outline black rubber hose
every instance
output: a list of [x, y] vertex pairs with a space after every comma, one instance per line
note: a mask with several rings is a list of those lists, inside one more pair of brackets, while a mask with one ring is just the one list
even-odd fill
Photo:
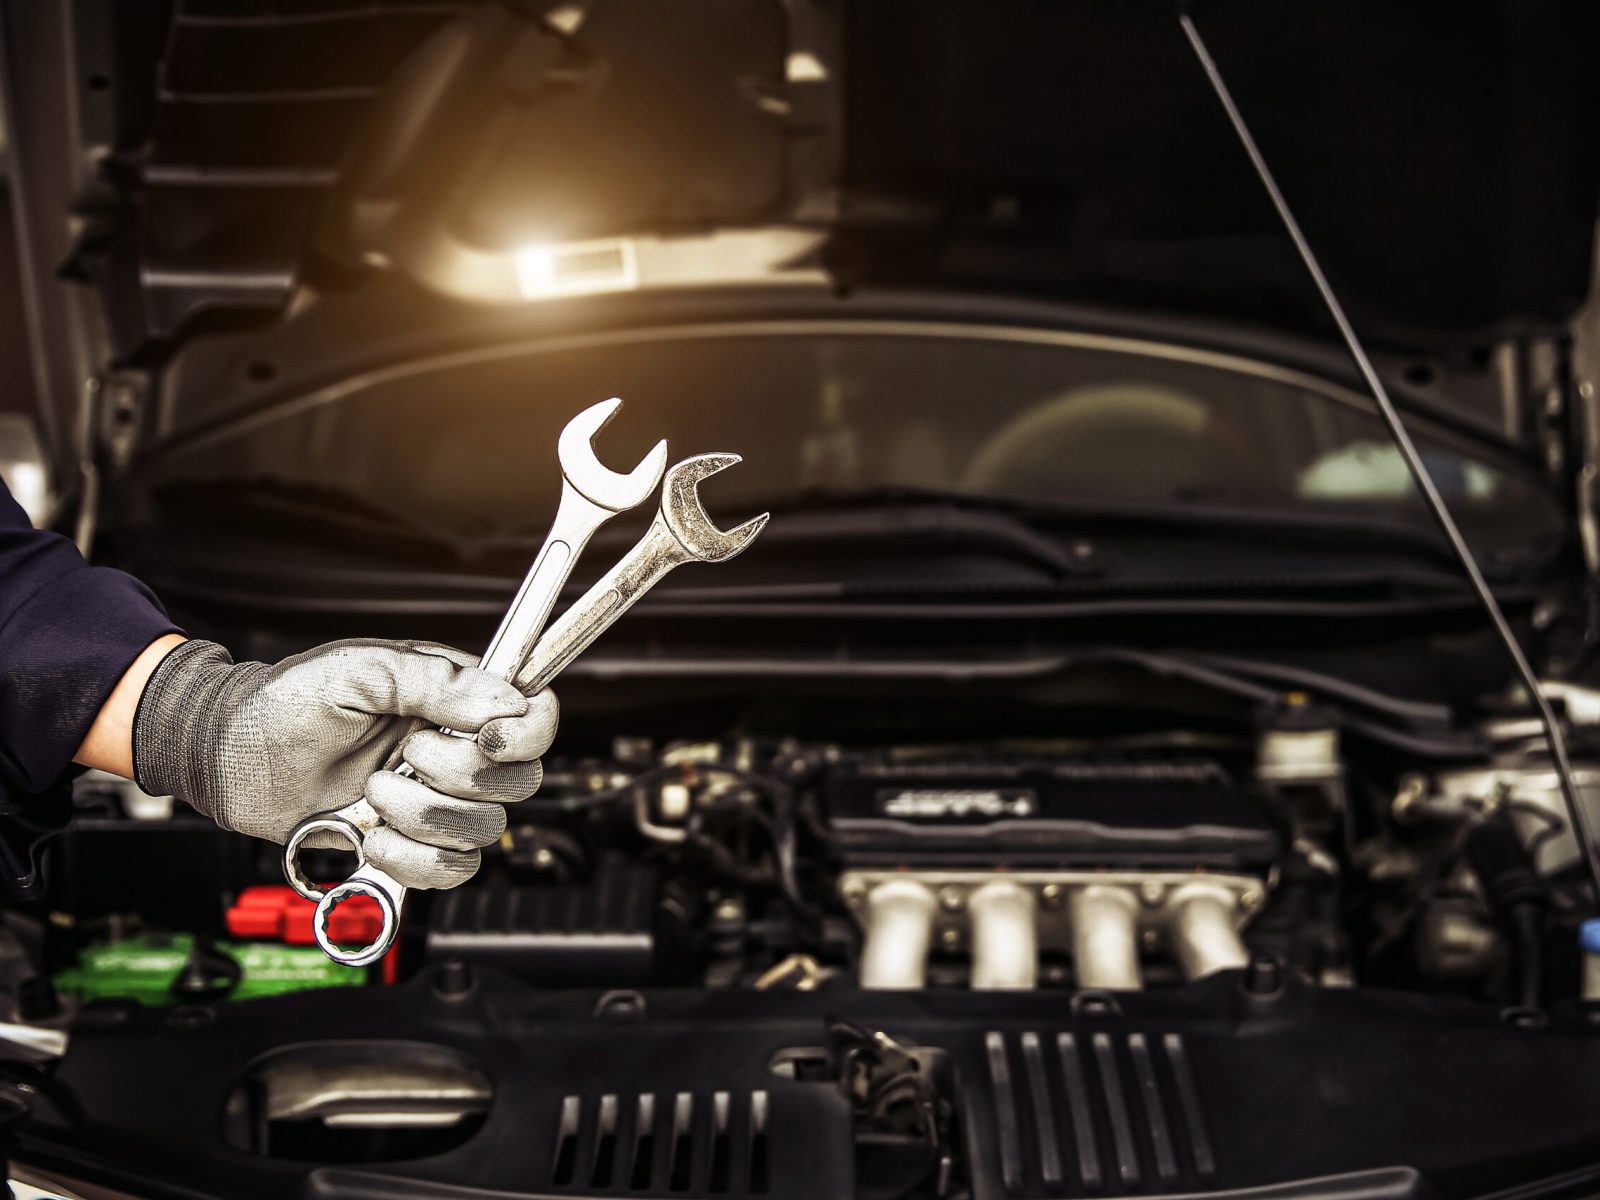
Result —
[[1518, 1008], [1530, 1011], [1544, 1008], [1543, 905], [1532, 901], [1523, 901], [1509, 906], [1506, 916], [1512, 939], [1515, 1003]]
[[1500, 916], [1512, 948], [1515, 1006], [1530, 1011], [1543, 1008], [1543, 952], [1544, 916], [1547, 900], [1545, 888], [1507, 810], [1502, 807], [1469, 830], [1464, 846], [1467, 860], [1483, 887], [1489, 907]]

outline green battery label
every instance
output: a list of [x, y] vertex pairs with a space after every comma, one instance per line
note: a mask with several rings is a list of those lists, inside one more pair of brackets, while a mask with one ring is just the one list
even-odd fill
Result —
[[[190, 934], [154, 935], [87, 948], [80, 953], [78, 964], [55, 975], [56, 990], [84, 1001], [112, 998], [130, 998], [152, 1005], [183, 1003], [189, 998], [173, 992], [173, 986], [194, 951], [194, 939]], [[359, 986], [366, 982], [366, 970], [333, 963], [316, 946], [287, 946], [271, 943], [215, 942], [212, 948], [233, 959], [241, 969], [239, 981], [226, 996], [231, 1000], [245, 1000], [326, 987]]]

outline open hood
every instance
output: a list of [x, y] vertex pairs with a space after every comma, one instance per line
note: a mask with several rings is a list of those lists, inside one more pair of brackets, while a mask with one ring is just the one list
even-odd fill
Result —
[[[9, 84], [24, 232], [41, 289], [65, 257], [74, 280], [94, 284], [105, 328], [100, 361], [156, 366], [218, 326], [271, 328], [297, 297], [382, 289], [389, 277], [464, 300], [517, 304], [566, 292], [776, 279], [798, 272], [839, 285], [956, 289], [1200, 315], [1326, 336], [1327, 320], [1164, 2], [954, 6], [906, 0], [854, 3], [609, 0], [469, 6], [144, 0], [113, 5], [114, 37], [88, 37], [63, 14], [8, 13]], [[1193, 9], [1266, 153], [1365, 338], [1396, 353], [1480, 354], [1499, 339], [1558, 335], [1589, 291], [1600, 175], [1600, 114], [1591, 50], [1600, 38], [1600, 11], [1580, 0], [1508, 0], [1473, 6], [1363, 1], [1311, 8], [1265, 0], [1208, 0]], [[528, 288], [528, 245], [570, 247], [599, 286]], [[38, 304], [38, 336], [59, 339], [75, 321], [56, 321]], [[764, 231], [765, 255], [738, 241], [739, 231]], [[540, 257], [531, 268], [547, 283], [562, 266]], [[77, 388], [56, 382], [57, 401], [76, 404]]]

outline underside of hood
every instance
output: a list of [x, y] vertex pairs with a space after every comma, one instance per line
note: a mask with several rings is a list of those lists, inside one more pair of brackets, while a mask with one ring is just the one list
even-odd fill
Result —
[[[8, 13], [14, 162], [26, 250], [96, 291], [108, 334], [101, 361], [153, 367], [213, 329], [274, 325], [297, 298], [400, 283], [503, 304], [473, 283], [531, 242], [587, 247], [623, 288], [651, 286], [621, 241], [650, 237], [692, 275], [710, 259], [694, 240], [753, 230], [776, 233], [777, 256], [742, 271], [803, 272], [839, 287], [927, 287], [1206, 316], [1326, 337], [1329, 323], [1184, 39], [1170, 2], [952, 4], [913, 0], [615, 0], [453, 4], [382, 0], [118, 0], [92, 20]], [[1557, 336], [1589, 291], [1600, 177], [1600, 114], [1591, 49], [1600, 42], [1600, 10], [1580, 0], [1289, 5], [1273, 0], [1204, 0], [1192, 10], [1281, 184], [1365, 339], [1395, 353], [1479, 353], [1503, 338]], [[416, 264], [436, 264], [451, 254], [444, 284]], [[69, 237], [42, 226], [72, 214]]]
[[[1327, 330], [1325, 318], [1280, 225], [1177, 26], [1175, 5], [1156, 3], [973, 7], [883, 0], [853, 10], [847, 175], [854, 193], [918, 198], [943, 219], [946, 241], [931, 270]], [[1600, 181], [1600, 131], [1592, 54], [1600, 13], [1591, 5], [1562, 3], [1410, 4], [1347, 2], [1315, 5], [1213, 0], [1192, 9], [1270, 164], [1352, 313], [1375, 341], [1401, 346], [1447, 345], [1564, 319], [1588, 292]]]

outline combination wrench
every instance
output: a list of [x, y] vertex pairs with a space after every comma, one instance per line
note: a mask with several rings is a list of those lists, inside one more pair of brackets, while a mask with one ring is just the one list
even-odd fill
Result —
[[[741, 461], [737, 454], [707, 454], [686, 459], [666, 472], [659, 511], [645, 535], [599, 580], [550, 625], [512, 681], [528, 695], [549, 685], [557, 675], [674, 568], [693, 562], [721, 563], [744, 551], [771, 517], [766, 512], [724, 533], [707, 515], [698, 495], [699, 482]], [[388, 875], [362, 862], [346, 881], [331, 888], [319, 900], [312, 927], [319, 946], [334, 960], [358, 966], [377, 960], [392, 942], [405, 890]], [[329, 916], [336, 905], [358, 894], [372, 897], [386, 916], [382, 933], [370, 947], [344, 951], [330, 941], [327, 931]]]
[[[626, 475], [608, 469], [597, 459], [592, 442], [622, 406], [620, 399], [613, 398], [590, 407], [569, 422], [559, 438], [558, 455], [563, 477], [561, 497], [552, 527], [478, 666], [509, 681], [520, 671], [565, 584], [576, 559], [595, 532], [609, 519], [639, 505], [654, 492], [665, 470], [667, 444], [662, 440]], [[364, 965], [382, 957], [394, 940], [405, 889], [384, 872], [365, 861], [364, 838], [383, 822], [364, 796], [341, 809], [309, 818], [297, 825], [284, 848], [284, 873], [299, 895], [325, 904], [327, 897], [299, 866], [299, 854], [309, 836], [325, 833], [347, 844], [357, 854], [357, 867], [347, 883], [362, 882], [361, 892], [376, 899], [383, 919], [379, 937], [366, 948], [346, 950], [325, 938], [326, 916], [314, 922], [319, 945], [332, 959], [348, 965]], [[386, 768], [409, 778], [416, 773], [396, 752]], [[442, 731], [463, 738], [473, 735]]]

